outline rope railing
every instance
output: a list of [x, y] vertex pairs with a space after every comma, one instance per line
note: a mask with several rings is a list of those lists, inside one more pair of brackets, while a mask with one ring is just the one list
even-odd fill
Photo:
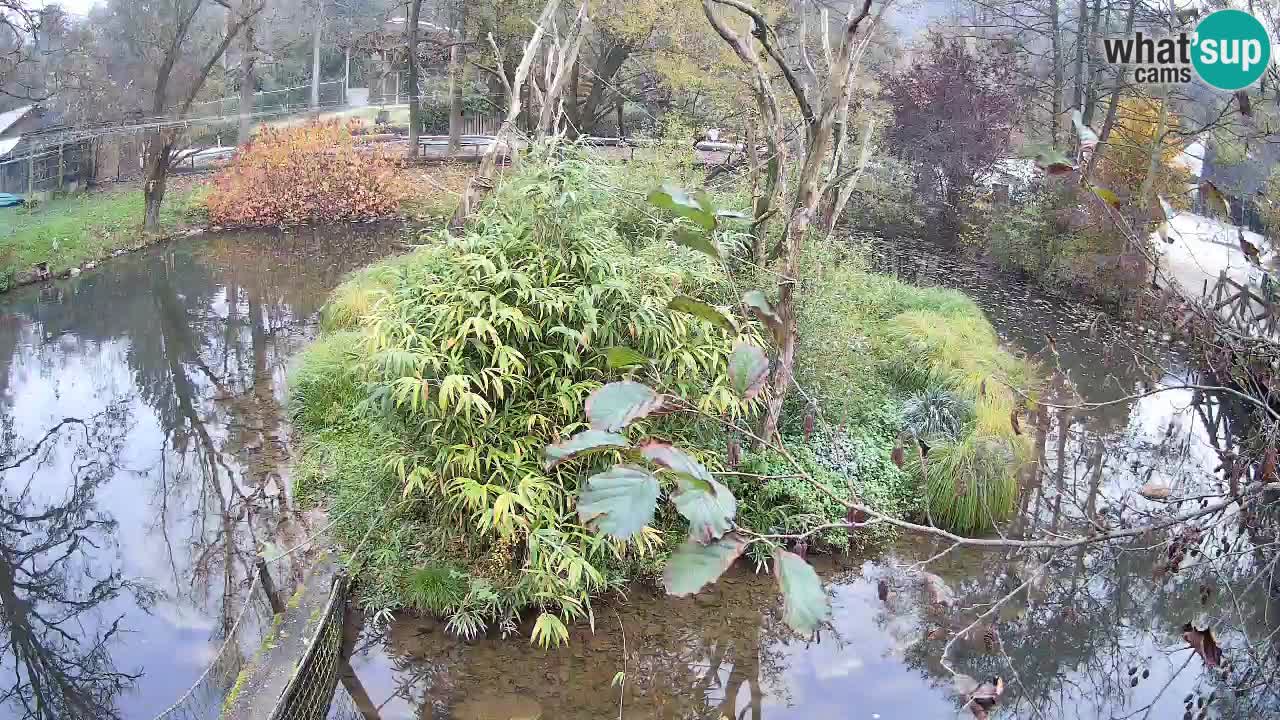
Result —
[[230, 686], [243, 667], [245, 661], [241, 651], [238, 634], [251, 606], [257, 604], [259, 608], [264, 607], [260, 600], [255, 602], [255, 594], [262, 586], [261, 577], [255, 574], [245, 600], [214, 658], [202, 673], [186, 692], [167, 708], [155, 716], [155, 720], [202, 720], [220, 715], [226, 688]]

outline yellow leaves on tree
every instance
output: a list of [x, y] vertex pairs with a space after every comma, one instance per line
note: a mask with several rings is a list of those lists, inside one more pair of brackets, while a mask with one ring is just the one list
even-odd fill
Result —
[[368, 220], [389, 217], [409, 194], [409, 187], [400, 174], [401, 158], [381, 148], [357, 145], [353, 132], [357, 125], [331, 121], [284, 128], [264, 127], [214, 180], [214, 188], [206, 203], [210, 218], [215, 224], [238, 226], [290, 225], [307, 222]]
[[[1148, 98], [1122, 98], [1117, 113], [1116, 122], [1101, 159], [1099, 184], [1120, 193], [1138, 194], [1149, 171], [1152, 147], [1161, 125], [1161, 101]], [[1187, 141], [1177, 131], [1179, 127], [1179, 118], [1172, 108], [1167, 108], [1163, 122], [1164, 132], [1158, 149], [1159, 157], [1155, 169], [1152, 185], [1153, 192], [1175, 205], [1184, 205], [1191, 176], [1177, 161]]]

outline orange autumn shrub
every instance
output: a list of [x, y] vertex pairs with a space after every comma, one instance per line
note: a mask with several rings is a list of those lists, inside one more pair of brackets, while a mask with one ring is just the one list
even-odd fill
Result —
[[391, 216], [411, 192], [400, 172], [401, 158], [381, 148], [355, 144], [352, 132], [357, 124], [331, 121], [279, 128], [263, 127], [216, 177], [206, 205], [210, 219], [214, 224], [240, 226], [289, 225], [307, 222], [353, 221], [383, 218]]

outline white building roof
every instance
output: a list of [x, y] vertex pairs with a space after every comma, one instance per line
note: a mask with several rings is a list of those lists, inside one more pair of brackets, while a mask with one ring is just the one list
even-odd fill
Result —
[[0, 133], [2, 133], [28, 113], [35, 105], [27, 105], [0, 114]]

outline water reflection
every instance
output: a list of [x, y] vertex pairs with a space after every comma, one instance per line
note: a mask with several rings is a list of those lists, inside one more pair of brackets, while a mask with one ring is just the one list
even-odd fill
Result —
[[[399, 247], [400, 230], [379, 228], [359, 233], [228, 234], [182, 242], [118, 259], [75, 279], [0, 296], [0, 600], [5, 643], [0, 676], [16, 678], [13, 689], [0, 692], [0, 718], [152, 717], [173, 702], [206, 667], [245, 600], [255, 551], [267, 543], [291, 546], [308, 532], [312, 519], [288, 506], [289, 429], [282, 405], [287, 362], [312, 334], [316, 312], [341, 275]], [[276, 580], [286, 591], [303, 567], [299, 562]]]
[[[998, 675], [1009, 686], [994, 717], [1146, 719], [1279, 717], [1280, 681], [1276, 668], [1280, 620], [1273, 530], [1233, 509], [1212, 522], [1190, 524], [1204, 541], [1195, 545], [1184, 532], [1129, 536], [1119, 543], [1032, 555], [956, 550], [910, 537], [867, 557], [830, 559], [823, 571], [834, 599], [835, 623], [813, 643], [788, 634], [780, 620], [773, 579], [738, 567], [712, 589], [691, 599], [671, 599], [635, 586], [623, 602], [604, 602], [595, 608], [595, 629], [574, 627], [570, 648], [548, 653], [529, 647], [526, 636], [459, 642], [432, 619], [402, 617], [384, 629], [367, 628], [351, 662], [382, 718], [492, 718], [832, 719], [839, 718], [901, 719], [973, 717], [963, 706], [974, 683]], [[1233, 400], [1183, 386], [1191, 375], [1177, 347], [1136, 326], [1110, 323], [1086, 307], [1053, 299], [931, 248], [894, 248], [894, 265], [910, 279], [956, 285], [974, 294], [1010, 348], [1042, 359], [1053, 376], [1045, 395], [1060, 406], [1111, 402], [1161, 386], [1180, 388], [1090, 410], [1050, 408], [1032, 419], [1038, 458], [1025, 477], [1020, 510], [1006, 533], [1044, 537], [1132, 528], [1183, 510], [1137, 497], [1137, 490], [1149, 481], [1167, 485], [1179, 497], [1225, 491], [1231, 473], [1216, 471], [1241, 453], [1239, 436], [1248, 414]], [[1209, 669], [1183, 638], [1184, 625], [1212, 627], [1230, 667]], [[1170, 562], [1171, 548], [1188, 548], [1182, 562]], [[618, 671], [626, 671], [625, 692], [612, 684]]]

